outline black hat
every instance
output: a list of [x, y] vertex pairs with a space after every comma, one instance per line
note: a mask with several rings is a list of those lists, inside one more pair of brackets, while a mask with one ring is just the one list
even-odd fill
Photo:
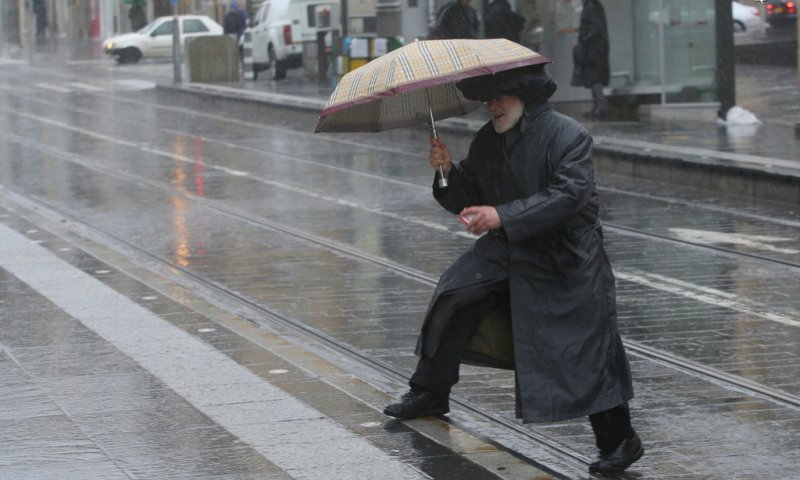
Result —
[[456, 86], [468, 100], [487, 101], [503, 95], [515, 95], [527, 104], [538, 104], [546, 102], [557, 89], [557, 85], [544, 70], [544, 64], [528, 66], [502, 71], [497, 73], [468, 78], [457, 82]]

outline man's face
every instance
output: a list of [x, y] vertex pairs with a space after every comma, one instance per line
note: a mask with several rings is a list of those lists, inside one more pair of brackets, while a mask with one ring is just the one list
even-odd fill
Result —
[[501, 134], [505, 133], [515, 126], [522, 116], [524, 111], [524, 104], [520, 98], [512, 95], [503, 95], [486, 103], [495, 132]]

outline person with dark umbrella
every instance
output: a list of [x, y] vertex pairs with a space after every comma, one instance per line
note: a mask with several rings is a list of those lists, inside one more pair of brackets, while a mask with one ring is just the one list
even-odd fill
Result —
[[571, 86], [580, 86], [591, 89], [593, 101], [593, 109], [585, 115], [593, 119], [603, 119], [609, 116], [609, 105], [602, 88], [609, 85], [610, 77], [609, 54], [609, 37], [605, 12], [600, 0], [583, 0], [583, 8], [581, 12], [577, 43], [573, 49], [573, 58], [574, 66]]
[[431, 39], [473, 39], [478, 38], [480, 24], [475, 9], [470, 6], [470, 0], [452, 0], [441, 8], [437, 14], [436, 21], [431, 33]]
[[485, 24], [485, 38], [504, 38], [519, 43], [520, 41], [520, 36], [525, 24], [525, 18], [518, 13], [512, 10], [508, 0], [493, 0], [489, 5], [487, 12]]
[[397, 402], [385, 407], [385, 415], [405, 419], [448, 413], [450, 389], [458, 382], [461, 362], [515, 370], [517, 416], [525, 423], [559, 421], [588, 415], [600, 454], [588, 469], [594, 473], [622, 472], [643, 455], [643, 446], [631, 423], [628, 402], [633, 398], [632, 375], [617, 326], [615, 279], [604, 248], [592, 159], [592, 137], [578, 122], [552, 110], [547, 101], [557, 88], [541, 64], [463, 80], [456, 84], [466, 98], [485, 102], [491, 119], [477, 133], [464, 160], [455, 165], [446, 143], [432, 137], [429, 160], [434, 169], [442, 168], [450, 186], [443, 188], [434, 181], [433, 196], [446, 210], [458, 215], [467, 230], [480, 238], [443, 273], [430, 303], [415, 351], [421, 357], [409, 382], [411, 389]]

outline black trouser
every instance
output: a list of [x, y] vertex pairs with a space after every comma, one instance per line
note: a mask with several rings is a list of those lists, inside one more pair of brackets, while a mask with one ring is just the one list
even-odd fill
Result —
[[596, 83], [591, 86], [591, 92], [593, 100], [593, 113], [604, 113], [608, 112], [609, 108], [608, 102], [604, 94], [603, 89], [603, 85], [599, 83]]
[[[460, 362], [464, 351], [483, 317], [502, 302], [507, 301], [507, 292], [492, 292], [468, 307], [458, 310], [454, 316], [455, 320], [448, 326], [443, 339], [440, 343], [433, 358], [423, 355], [419, 359], [416, 369], [409, 382], [412, 388], [419, 388], [431, 391], [442, 397], [447, 397], [452, 387], [458, 382]], [[602, 453], [612, 452], [623, 440], [634, 437], [627, 402], [613, 408], [589, 415], [589, 419], [596, 439], [596, 444]]]
[[446, 329], [433, 358], [421, 354], [416, 369], [409, 382], [412, 388], [420, 388], [432, 391], [438, 395], [445, 397], [449, 395], [451, 388], [459, 381], [459, 371], [461, 358], [471, 338], [477, 330], [481, 320], [487, 313], [496, 308], [501, 302], [507, 303], [508, 290], [493, 291], [487, 290], [482, 292], [478, 291], [473, 293], [476, 297], [474, 302], [467, 307], [457, 310]]
[[609, 453], [615, 449], [623, 440], [633, 438], [634, 432], [631, 423], [628, 405], [626, 402], [616, 407], [604, 411], [589, 415], [589, 419], [596, 439], [596, 447], [603, 453]]

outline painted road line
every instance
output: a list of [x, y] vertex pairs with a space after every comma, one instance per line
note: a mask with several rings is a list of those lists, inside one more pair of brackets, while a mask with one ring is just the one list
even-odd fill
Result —
[[719, 307], [736, 311], [752, 317], [756, 317], [794, 327], [800, 327], [800, 321], [797, 320], [798, 316], [791, 315], [784, 315], [771, 311], [769, 306], [753, 302], [749, 302], [732, 293], [698, 285], [670, 277], [632, 269], [620, 269], [614, 269], [615, 276], [619, 279], [645, 286], [651, 288]]
[[124, 79], [122, 80], [116, 80], [112, 82], [114, 85], [118, 85], [122, 87], [127, 90], [131, 90], [135, 91], [142, 90], [147, 90], [156, 88], [156, 84], [155, 82], [137, 79]]
[[790, 255], [800, 254], [800, 250], [793, 248], [789, 248], [772, 245], [774, 243], [784, 243], [789, 242], [793, 245], [797, 242], [797, 238], [783, 237], [778, 237], [766, 235], [757, 235], [715, 231], [693, 229], [677, 228], [670, 228], [669, 231], [676, 235], [680, 239], [689, 242], [696, 243], [717, 245], [721, 244], [724, 245], [729, 244], [757, 250], [775, 252]]
[[106, 90], [106, 89], [85, 83], [81, 82], [70, 82], [66, 85], [69, 85], [76, 89], [85, 91], [94, 92], [102, 92]]
[[69, 93], [73, 92], [73, 89], [66, 88], [62, 86], [47, 83], [43, 83], [35, 83], [34, 86], [41, 89], [59, 92], [60, 93]]
[[[78, 269], [4, 224], [0, 223], [0, 267], [5, 269], [137, 362], [217, 423], [249, 444], [266, 458], [296, 478], [355, 479], [415, 479], [426, 478], [421, 472], [405, 464], [249, 371], [223, 354], [166, 321], [84, 272]], [[220, 390], [230, 393], [241, 388], [241, 395], [219, 395]], [[250, 400], [242, 403], [242, 396]]]

